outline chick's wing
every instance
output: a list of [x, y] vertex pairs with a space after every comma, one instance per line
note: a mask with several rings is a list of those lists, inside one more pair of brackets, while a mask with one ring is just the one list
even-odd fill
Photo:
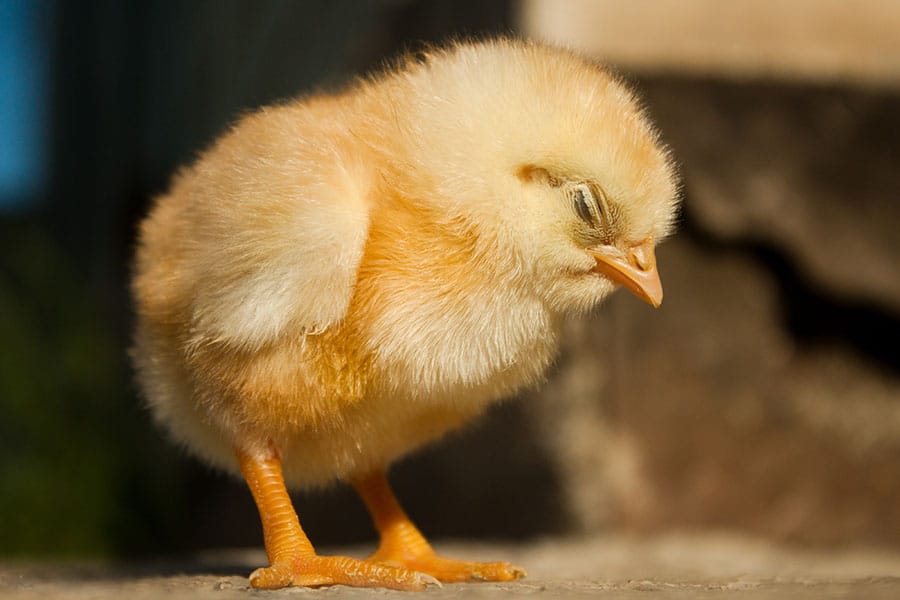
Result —
[[328, 130], [328, 124], [289, 107], [280, 107], [247, 117], [193, 167], [194, 173], [183, 177], [188, 240], [184, 257], [194, 277], [191, 316], [194, 341], [214, 341], [253, 350], [286, 332], [297, 333], [325, 328], [343, 317], [350, 301], [368, 230], [367, 188], [362, 169], [356, 169], [347, 144], [338, 131]]

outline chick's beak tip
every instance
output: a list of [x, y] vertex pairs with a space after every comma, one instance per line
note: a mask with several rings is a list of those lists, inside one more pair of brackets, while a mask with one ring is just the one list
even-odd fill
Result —
[[649, 239], [624, 250], [612, 245], [599, 246], [590, 250], [597, 263], [596, 270], [614, 282], [624, 286], [637, 296], [655, 308], [659, 307], [663, 298], [663, 291], [656, 265], [653, 239]]

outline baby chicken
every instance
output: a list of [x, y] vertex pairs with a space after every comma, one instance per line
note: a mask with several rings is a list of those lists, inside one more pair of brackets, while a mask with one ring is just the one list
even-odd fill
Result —
[[[670, 231], [678, 202], [671, 161], [629, 90], [603, 68], [567, 50], [536, 43], [501, 39], [436, 48], [337, 94], [315, 96], [261, 109], [243, 118], [177, 177], [141, 225], [133, 283], [138, 320], [133, 353], [142, 386], [157, 419], [187, 448], [212, 465], [244, 476], [260, 513], [269, 565], [250, 574], [251, 585], [262, 588], [340, 584], [417, 590], [437, 581], [513, 580], [525, 572], [507, 563], [475, 563], [439, 557], [404, 513], [389, 488], [384, 472], [393, 460], [478, 416], [488, 405], [537, 381], [556, 356], [561, 318], [593, 308], [620, 284], [656, 307], [663, 297], [653, 249]], [[317, 555], [303, 531], [285, 488], [317, 486], [336, 480], [350, 482], [362, 497], [380, 534], [380, 546], [367, 560]]]

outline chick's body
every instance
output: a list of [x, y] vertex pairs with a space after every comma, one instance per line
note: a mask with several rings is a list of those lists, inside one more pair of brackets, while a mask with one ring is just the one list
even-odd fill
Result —
[[[134, 282], [138, 324], [134, 353], [141, 382], [156, 416], [190, 449], [213, 464], [236, 472], [240, 456], [278, 456], [289, 485], [315, 485], [338, 479], [355, 481], [386, 466], [396, 457], [466, 422], [496, 400], [536, 381], [556, 355], [558, 322], [565, 314], [590, 309], [614, 288], [614, 282], [598, 273], [591, 247], [627, 248], [666, 236], [676, 204], [668, 158], [626, 89], [601, 69], [568, 52], [535, 44], [500, 41], [457, 45], [358, 84], [338, 95], [307, 98], [249, 114], [179, 176], [142, 225]], [[588, 214], [580, 203], [587, 191], [573, 182], [600, 180], [605, 200]]]
[[[236, 471], [234, 444], [260, 446], [273, 442], [280, 450], [288, 483], [298, 486], [320, 484], [364, 473], [468, 420], [491, 402], [536, 379], [552, 358], [556, 344], [554, 319], [540, 303], [515, 289], [496, 291], [491, 262], [476, 270], [466, 260], [475, 251], [468, 239], [395, 206], [372, 207], [368, 235], [344, 318], [324, 326], [287, 325], [276, 341], [249, 347], [195, 339], [183, 305], [157, 308], [181, 312], [154, 323], [142, 323], [138, 336], [138, 354], [142, 377], [156, 414], [186, 446], [217, 466]], [[173, 256], [160, 261], [167, 275], [147, 271], [147, 287], [170, 288], [176, 276], [186, 288], [199, 284], [197, 268], [172, 267], [184, 259]], [[178, 252], [177, 246], [190, 241], [190, 222], [156, 220], [166, 214], [161, 209], [146, 223], [146, 233], [158, 227], [167, 241], [159, 245]], [[321, 286], [322, 302], [338, 302]]]

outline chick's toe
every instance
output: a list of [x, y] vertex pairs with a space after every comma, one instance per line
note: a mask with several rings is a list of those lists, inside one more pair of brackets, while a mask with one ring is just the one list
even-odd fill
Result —
[[276, 589], [289, 586], [312, 587], [332, 585], [345, 585], [357, 587], [378, 587], [409, 591], [423, 590], [430, 585], [440, 585], [439, 581], [430, 575], [409, 569], [367, 560], [362, 560], [341, 556], [321, 556], [301, 551], [297, 556], [280, 560], [267, 567], [258, 569], [251, 574], [250, 583], [252, 587], [260, 589]]
[[526, 576], [525, 570], [507, 562], [475, 562], [451, 559], [439, 556], [403, 510], [391, 490], [385, 474], [378, 472], [355, 482], [355, 487], [368, 509], [379, 532], [380, 540], [379, 549], [368, 559], [387, 565], [404, 567], [417, 572], [426, 573], [443, 582], [488, 581], [512, 581]]

